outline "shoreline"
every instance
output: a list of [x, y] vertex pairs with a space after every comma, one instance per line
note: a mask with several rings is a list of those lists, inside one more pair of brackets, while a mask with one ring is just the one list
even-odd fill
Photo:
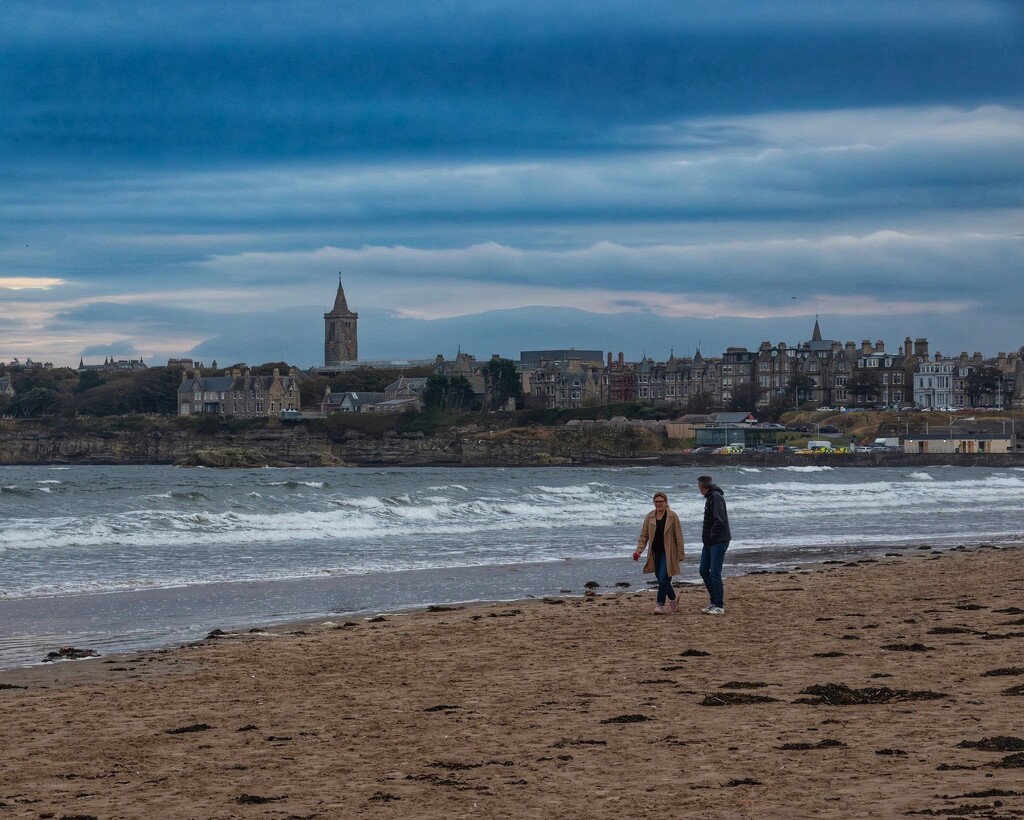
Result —
[[[898, 558], [727, 579], [725, 618], [699, 615], [703, 588], [683, 587], [679, 615], [654, 617], [648, 592], [476, 605], [236, 633], [169, 650], [0, 672], [1, 695], [9, 708], [8, 749], [0, 800], [13, 816], [76, 814], [109, 817], [157, 816], [448, 817], [547, 817], [582, 811], [590, 817], [732, 816], [888, 817], [975, 807], [979, 816], [1015, 816], [1024, 809], [1018, 758], [1012, 732], [1024, 724], [1024, 698], [1006, 693], [1023, 685], [1024, 581], [1021, 546], [906, 553]], [[870, 693], [869, 703], [841, 707], [826, 700], [844, 687]]]
[[[422, 611], [425, 607], [517, 603], [550, 596], [570, 600], [591, 594], [650, 590], [656, 583], [625, 556], [618, 558], [570, 558], [541, 562], [428, 568], [346, 575], [334, 574], [271, 580], [246, 580], [141, 589], [110, 590], [53, 596], [0, 598], [0, 671], [44, 665], [54, 667], [70, 661], [44, 662], [45, 655], [65, 647], [97, 652], [100, 658], [135, 652], [171, 649], [200, 640], [215, 629], [229, 632], [253, 628], [283, 628], [325, 620]], [[779, 548], [733, 549], [723, 570], [727, 579], [750, 574], [783, 574], [793, 567], [812, 570], [829, 566], [881, 560], [918, 551], [943, 552], [968, 548], [961, 544], [937, 544], [935, 538], [928, 543], [826, 545]], [[698, 574], [699, 548], [692, 547], [676, 583], [695, 587], [703, 585]], [[1019, 542], [996, 542], [1012, 548]]]

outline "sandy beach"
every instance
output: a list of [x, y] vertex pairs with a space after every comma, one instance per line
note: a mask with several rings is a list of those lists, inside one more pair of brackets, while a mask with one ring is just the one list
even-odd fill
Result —
[[652, 616], [653, 593], [635, 587], [612, 594], [415, 612], [227, 634], [175, 649], [46, 665], [0, 673], [4, 752], [0, 781], [0, 817], [69, 818], [628, 817], [838, 817], [963, 816], [1007, 819], [1024, 815], [1024, 550], [979, 547], [942, 552], [912, 549], [890, 557], [727, 579], [727, 616], [701, 616], [704, 588], [682, 587], [679, 614]]

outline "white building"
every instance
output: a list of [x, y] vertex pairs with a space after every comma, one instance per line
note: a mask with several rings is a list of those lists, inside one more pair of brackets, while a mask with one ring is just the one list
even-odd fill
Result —
[[920, 409], [949, 407], [953, 405], [953, 376], [955, 365], [954, 361], [937, 359], [933, 362], [925, 361], [920, 363], [914, 375], [913, 400], [915, 405]]

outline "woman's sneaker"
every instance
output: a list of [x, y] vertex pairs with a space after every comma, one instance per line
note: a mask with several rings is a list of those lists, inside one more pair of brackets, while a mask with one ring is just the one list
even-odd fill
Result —
[[668, 600], [668, 609], [671, 614], [676, 614], [678, 607], [678, 598]]
[[663, 609], [662, 605], [656, 605], [653, 611], [653, 614], [659, 615], [663, 614]]

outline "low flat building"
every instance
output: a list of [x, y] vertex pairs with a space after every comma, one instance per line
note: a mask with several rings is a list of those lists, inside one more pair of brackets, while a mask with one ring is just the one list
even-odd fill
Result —
[[959, 433], [955, 431], [932, 433], [918, 433], [905, 436], [903, 443], [904, 453], [909, 454], [925, 453], [934, 454], [1003, 454], [1012, 452], [1012, 439], [1010, 434], [994, 433]]

